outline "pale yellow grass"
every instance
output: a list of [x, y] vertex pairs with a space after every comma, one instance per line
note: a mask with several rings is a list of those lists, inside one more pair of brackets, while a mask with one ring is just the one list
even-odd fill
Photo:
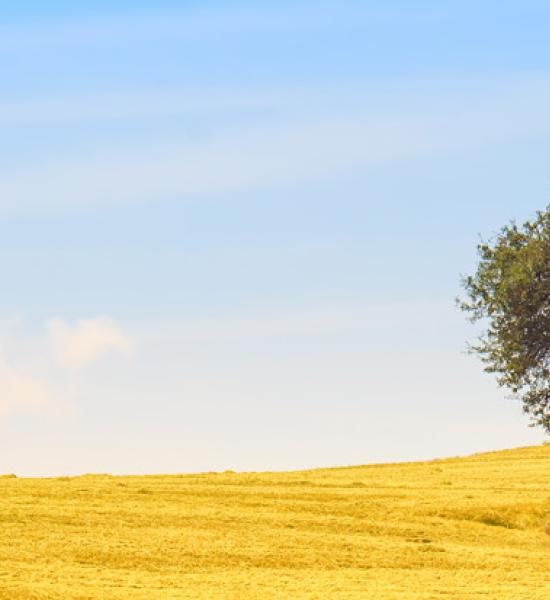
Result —
[[550, 517], [550, 445], [431, 462], [355, 467], [297, 472], [131, 477], [90, 476], [50, 479], [0, 478], [0, 598], [8, 600], [37, 599], [157, 599], [247, 598], [430, 599], [550, 600], [550, 539], [543, 530]]

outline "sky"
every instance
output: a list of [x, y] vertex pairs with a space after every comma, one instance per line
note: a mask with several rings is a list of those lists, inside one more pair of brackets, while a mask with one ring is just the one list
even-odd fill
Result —
[[0, 2], [0, 471], [35, 476], [87, 473], [169, 473], [220, 470], [280, 470], [435, 458], [542, 442], [544, 435], [530, 427], [520, 407], [464, 348], [479, 333], [454, 306], [462, 274], [474, 272], [479, 236], [488, 239], [512, 218], [521, 222], [550, 203], [550, 39], [547, 33], [550, 5], [542, 1], [368, 1], [100, 1], [88, 2]]

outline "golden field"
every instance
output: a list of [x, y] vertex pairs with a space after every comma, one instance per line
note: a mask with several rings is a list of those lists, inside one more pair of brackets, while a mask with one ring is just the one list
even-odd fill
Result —
[[37, 599], [181, 599], [224, 598], [451, 599], [550, 600], [550, 537], [543, 531], [550, 518], [550, 445], [427, 462], [363, 466], [282, 473], [211, 473], [195, 475], [117, 477], [101, 475], [45, 479], [0, 478], [0, 598], [8, 600]]

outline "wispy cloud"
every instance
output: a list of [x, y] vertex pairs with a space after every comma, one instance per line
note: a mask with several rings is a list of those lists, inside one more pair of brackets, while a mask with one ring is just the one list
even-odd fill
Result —
[[54, 403], [54, 394], [46, 381], [37, 379], [18, 369], [7, 362], [4, 358], [0, 357], [0, 414], [15, 411], [42, 410], [50, 408]]
[[[312, 105], [312, 114], [305, 118], [303, 110], [294, 116], [288, 114], [263, 124], [249, 123], [215, 132], [207, 137], [174, 141], [160, 140], [113, 149], [108, 147], [36, 164], [30, 164], [0, 174], [0, 216], [55, 210], [73, 210], [91, 206], [167, 200], [185, 200], [199, 196], [269, 188], [330, 179], [355, 170], [402, 159], [430, 156], [513, 140], [550, 131], [547, 104], [550, 98], [550, 84], [547, 77], [534, 77], [526, 80], [514, 80], [495, 86], [494, 93], [470, 98], [462, 104], [441, 102], [438, 106], [429, 103], [406, 110], [379, 113], [365, 109], [322, 111]], [[229, 103], [243, 101], [244, 95], [234, 94]]]
[[273, 185], [305, 181], [355, 167], [378, 163], [426, 150], [442, 140], [433, 139], [433, 132], [428, 132], [424, 124], [416, 122], [370, 122], [363, 119], [341, 119], [323, 122], [305, 123], [294, 122], [241, 133], [229, 134], [212, 139], [166, 144], [145, 148], [108, 151], [5, 174], [0, 181], [1, 213], [23, 212], [27, 209], [39, 210], [43, 207], [70, 208], [178, 198], [186, 199], [192, 196], [268, 187]]
[[410, 335], [412, 330], [422, 332], [425, 340], [434, 333], [434, 324], [445, 321], [455, 324], [456, 312], [452, 302], [445, 300], [373, 303], [367, 305], [349, 304], [303, 307], [292, 310], [252, 311], [248, 313], [222, 314], [190, 318], [172, 319], [168, 322], [156, 320], [143, 329], [145, 339], [159, 341], [169, 339], [184, 345], [212, 343], [285, 339], [316, 339], [323, 336], [359, 334], [366, 337], [385, 338], [393, 343], [405, 334]]
[[277, 119], [276, 128], [295, 127], [293, 120], [311, 124], [320, 121], [381, 119], [385, 122], [423, 118], [430, 116], [450, 120], [455, 116], [471, 119], [495, 112], [493, 119], [516, 112], [520, 124], [533, 112], [540, 117], [550, 101], [550, 73], [544, 71], [489, 79], [471, 77], [459, 79], [417, 80], [414, 85], [397, 81], [377, 85], [351, 82], [338, 85], [199, 85], [169, 88], [99, 91], [83, 95], [67, 94], [55, 96], [10, 99], [5, 96], [0, 101], [0, 127], [15, 127], [26, 124], [71, 123], [76, 122], [85, 123], [104, 120], [124, 122], [133, 119], [152, 119], [186, 115], [207, 116], [240, 114], [240, 130], [245, 132], [253, 120], [263, 130], [267, 126], [257, 119], [258, 112], [270, 121]]
[[362, 2], [355, 0], [337, 6], [327, 1], [313, 3], [307, 0], [291, 2], [286, 1], [271, 4], [243, 2], [205, 6], [188, 6], [174, 10], [158, 8], [154, 11], [120, 11], [94, 18], [66, 18], [29, 24], [14, 25], [0, 29], [0, 48], [11, 49], [78, 46], [111, 43], [119, 45], [127, 42], [174, 38], [190, 40], [217, 37], [221, 34], [235, 35], [297, 31], [310, 31], [318, 29], [333, 28], [337, 25], [357, 26], [368, 24], [374, 26], [386, 22], [407, 22], [430, 21], [448, 18], [444, 11], [436, 7], [412, 8], [405, 7], [367, 6]]
[[48, 326], [49, 332], [57, 363], [61, 368], [80, 369], [96, 361], [111, 351], [116, 351], [126, 353], [130, 351], [132, 345], [130, 340], [122, 331], [119, 325], [112, 319], [105, 317], [99, 317], [94, 319], [82, 320], [73, 326], [60, 319], [53, 319]]
[[150, 118], [194, 114], [209, 114], [221, 112], [271, 110], [275, 108], [288, 107], [304, 98], [304, 92], [300, 90], [283, 90], [274, 88], [218, 87], [213, 86], [149, 91], [98, 93], [84, 97], [55, 97], [24, 100], [0, 101], [0, 126], [13, 126], [29, 124], [66, 123], [119, 119]]

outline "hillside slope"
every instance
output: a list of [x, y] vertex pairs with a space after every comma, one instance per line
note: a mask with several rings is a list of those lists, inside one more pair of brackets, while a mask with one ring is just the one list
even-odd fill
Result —
[[50, 479], [0, 478], [0, 599], [179, 599], [226, 598], [451, 599], [493, 598], [515, 600], [550, 599], [550, 539], [543, 530], [550, 517], [550, 445], [420, 463], [378, 465], [284, 473], [216, 473], [197, 475], [130, 477], [92, 476]]

